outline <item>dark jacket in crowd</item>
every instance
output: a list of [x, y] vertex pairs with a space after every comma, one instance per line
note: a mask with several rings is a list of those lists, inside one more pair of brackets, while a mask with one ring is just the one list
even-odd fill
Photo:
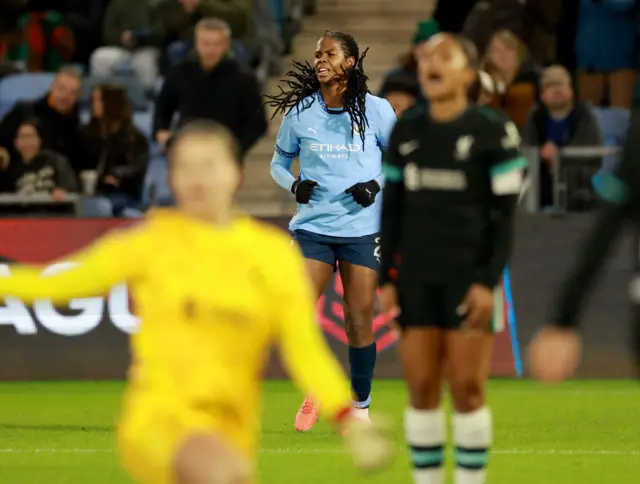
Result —
[[79, 112], [77, 107], [72, 113], [62, 114], [50, 106], [48, 96], [32, 103], [26, 102], [17, 104], [0, 122], [0, 145], [8, 150], [12, 158], [17, 156], [14, 146], [14, 142], [18, 128], [25, 121], [34, 117], [39, 120], [42, 139], [42, 146], [59, 153], [66, 157], [77, 174], [83, 170], [95, 168], [95, 163], [87, 154], [87, 146], [86, 139], [80, 130]]
[[[522, 128], [523, 145], [541, 147], [548, 142], [552, 142], [558, 147], [601, 146], [603, 142], [603, 137], [596, 116], [589, 106], [581, 102], [577, 102], [570, 114], [564, 120], [552, 120], [547, 109], [544, 105], [537, 106], [533, 109], [527, 122]], [[568, 205], [569, 209], [579, 211], [592, 208], [594, 199], [591, 187], [591, 178], [599, 168], [602, 161], [601, 157], [597, 156], [592, 158], [584, 159], [578, 166], [570, 167], [569, 171], [563, 170], [563, 176], [569, 188], [569, 196]], [[551, 205], [553, 201], [553, 190], [554, 182], [550, 166], [541, 159], [540, 169], [539, 190], [540, 203], [542, 207]]]
[[19, 156], [12, 158], [6, 170], [1, 173], [2, 181], [0, 187], [1, 191], [27, 196], [43, 194], [49, 194], [55, 189], [61, 189], [71, 193], [78, 191], [78, 183], [75, 173], [66, 159], [57, 153], [49, 150], [42, 150], [37, 156], [28, 163], [23, 163]]
[[176, 40], [192, 41], [195, 25], [201, 18], [214, 17], [224, 20], [229, 24], [233, 38], [247, 41], [253, 31], [252, 0], [201, 0], [199, 5], [193, 13], [187, 13], [178, 0], [166, 0], [158, 5], [153, 14], [152, 37], [163, 39], [165, 45]]
[[197, 119], [210, 119], [225, 125], [237, 138], [242, 152], [246, 153], [266, 131], [268, 126], [259, 86], [253, 74], [243, 69], [235, 60], [227, 59], [222, 61], [211, 71], [204, 71], [197, 60], [188, 60], [176, 66], [169, 71], [155, 105], [154, 134], [160, 130], [169, 130], [175, 112], [179, 113], [180, 124]]
[[147, 44], [160, 43], [159, 39], [152, 39], [152, 5], [148, 1], [112, 0], [107, 6], [104, 18], [102, 39], [104, 43], [109, 46], [122, 46], [121, 38], [122, 34], [126, 29], [131, 31], [136, 40], [136, 46], [143, 46]]
[[598, 146], [603, 144], [602, 134], [598, 124], [597, 118], [587, 104], [581, 102], [577, 102], [574, 108], [567, 118], [564, 131], [560, 139], [549, 139], [549, 128], [550, 116], [546, 107], [541, 104], [535, 107], [531, 112], [528, 120], [522, 129], [523, 143], [530, 146], [543, 146], [547, 141], [551, 141], [559, 147], [574, 146]]
[[[99, 136], [90, 124], [85, 131], [90, 143], [90, 157], [98, 160], [96, 193], [101, 194], [114, 192], [125, 193], [137, 200], [141, 195], [144, 178], [149, 158], [149, 147], [147, 139], [135, 127], [132, 133], [117, 132], [105, 137]], [[118, 187], [105, 183], [106, 176], [114, 177], [119, 183]]]

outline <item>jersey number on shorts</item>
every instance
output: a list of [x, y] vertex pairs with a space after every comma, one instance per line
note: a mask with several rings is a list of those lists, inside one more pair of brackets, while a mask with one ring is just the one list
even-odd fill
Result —
[[375, 240], [374, 256], [379, 264], [380, 264], [381, 251], [381, 247], [380, 243], [381, 239], [382, 238], [378, 237]]

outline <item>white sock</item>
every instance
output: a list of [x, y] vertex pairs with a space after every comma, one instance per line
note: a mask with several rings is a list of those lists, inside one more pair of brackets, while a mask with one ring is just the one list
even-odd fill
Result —
[[411, 453], [410, 457], [413, 467], [413, 478], [415, 484], [442, 484], [444, 477], [443, 471], [444, 451], [444, 445], [446, 434], [446, 424], [444, 412], [440, 409], [432, 410], [419, 410], [411, 407], [406, 409], [404, 421], [406, 439]]
[[453, 418], [455, 453], [455, 484], [484, 484], [486, 480], [486, 469], [488, 461], [489, 449], [492, 443], [492, 417], [491, 412], [486, 406], [475, 411], [462, 414], [457, 412]]
[[352, 413], [353, 417], [361, 421], [366, 422], [370, 422], [369, 409], [370, 408], [361, 408], [353, 407], [352, 409]]

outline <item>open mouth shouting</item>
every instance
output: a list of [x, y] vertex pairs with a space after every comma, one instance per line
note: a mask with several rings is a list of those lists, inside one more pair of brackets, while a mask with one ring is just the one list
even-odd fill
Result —
[[327, 81], [331, 78], [332, 74], [332, 72], [330, 68], [325, 66], [321, 66], [316, 69], [317, 76], [319, 81], [323, 82]]

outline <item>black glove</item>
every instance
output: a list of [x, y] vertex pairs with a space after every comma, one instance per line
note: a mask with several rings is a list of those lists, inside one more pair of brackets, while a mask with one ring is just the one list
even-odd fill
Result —
[[295, 195], [296, 202], [300, 204], [308, 204], [311, 198], [314, 187], [318, 186], [317, 182], [310, 180], [303, 180], [297, 179], [293, 184], [291, 188], [291, 192]]
[[371, 206], [375, 201], [376, 194], [380, 192], [380, 186], [377, 181], [373, 180], [367, 182], [357, 183], [345, 191], [346, 194], [351, 194], [354, 200], [360, 205], [365, 208]]

